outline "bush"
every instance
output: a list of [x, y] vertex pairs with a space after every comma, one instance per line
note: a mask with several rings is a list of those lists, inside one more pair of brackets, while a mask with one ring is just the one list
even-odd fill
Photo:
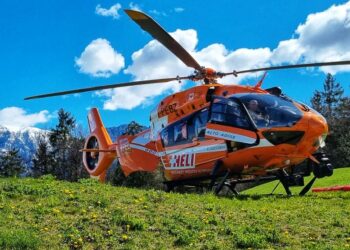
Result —
[[162, 189], [163, 185], [163, 179], [164, 181], [163, 175], [160, 168], [153, 172], [147, 172], [143, 171], [135, 172], [126, 177], [123, 172], [120, 166], [119, 162], [114, 162], [107, 172], [106, 177], [106, 181], [112, 185], [118, 186], [135, 187], [151, 188], [158, 189]]

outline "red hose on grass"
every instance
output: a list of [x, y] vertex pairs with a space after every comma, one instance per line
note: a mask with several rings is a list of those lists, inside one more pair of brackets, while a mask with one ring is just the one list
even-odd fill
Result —
[[314, 188], [313, 187], [312, 192], [321, 192], [338, 191], [350, 191], [350, 185], [346, 185], [342, 186], [338, 186], [328, 187]]

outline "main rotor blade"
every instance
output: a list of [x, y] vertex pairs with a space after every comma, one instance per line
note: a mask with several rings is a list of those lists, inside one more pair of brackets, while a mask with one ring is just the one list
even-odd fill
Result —
[[84, 88], [72, 90], [57, 92], [27, 97], [24, 100], [43, 98], [49, 97], [58, 96], [69, 94], [79, 93], [92, 91], [101, 90], [107, 89], [124, 87], [142, 85], [148, 84], [163, 83], [168, 82], [176, 80], [178, 81], [183, 80], [192, 79], [190, 78], [192, 77], [189, 76], [185, 77], [166, 78], [160, 79], [146, 80], [130, 82], [114, 84], [105, 85], [93, 87]]
[[317, 63], [299, 64], [291, 65], [277, 66], [261, 68], [244, 70], [230, 72], [228, 73], [222, 73], [223, 76], [230, 75], [235, 75], [245, 73], [249, 73], [263, 71], [277, 70], [284, 69], [296, 68], [313, 67], [327, 66], [346, 65], [350, 65], [350, 61], [336, 61], [334, 62], [325, 62]]
[[201, 67], [197, 61], [166, 31], [156, 22], [150, 17], [142, 12], [134, 10], [125, 10], [129, 17], [134, 21], [144, 30], [148, 32], [151, 36], [157, 40], [162, 44], [188, 66], [193, 68], [201, 72]]

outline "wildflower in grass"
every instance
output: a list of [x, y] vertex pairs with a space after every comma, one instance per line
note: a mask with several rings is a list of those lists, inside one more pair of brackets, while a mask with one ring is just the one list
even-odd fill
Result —
[[107, 231], [108, 235], [112, 235], [113, 233], [113, 231], [111, 230], [109, 230]]
[[127, 241], [129, 239], [128, 235], [124, 234], [122, 236], [122, 240], [125, 241]]
[[84, 209], [82, 209], [82, 213], [86, 213], [88, 212]]
[[59, 214], [61, 211], [58, 209], [57, 208], [53, 208], [53, 210], [52, 210], [55, 214]]
[[44, 231], [48, 231], [49, 230], [46, 226], [44, 229]]
[[149, 207], [146, 205], [143, 207], [146, 209]]
[[91, 215], [92, 218], [95, 219], [99, 216], [98, 215], [94, 213], [94, 214]]

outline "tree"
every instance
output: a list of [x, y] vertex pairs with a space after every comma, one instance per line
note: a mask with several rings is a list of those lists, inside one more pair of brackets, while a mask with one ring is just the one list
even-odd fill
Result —
[[130, 135], [135, 135], [143, 131], [144, 130], [142, 126], [136, 122], [134, 121], [133, 121], [129, 123], [126, 129], [125, 134]]
[[81, 177], [85, 177], [86, 173], [83, 171], [82, 158], [81, 154], [79, 151], [84, 146], [84, 140], [81, 134], [77, 136], [75, 133], [76, 125], [75, 120], [70, 113], [60, 109], [58, 112], [58, 123], [55, 128], [51, 130], [49, 138], [50, 144], [52, 148], [51, 153], [54, 160], [53, 163], [53, 173], [58, 179], [62, 179], [72, 181], [76, 181]]
[[323, 87], [323, 91], [315, 91], [311, 101], [313, 108], [323, 115], [327, 120], [329, 128], [329, 134], [326, 140], [326, 146], [325, 150], [330, 157], [334, 166], [339, 167], [348, 166], [350, 162], [350, 150], [349, 146], [350, 134], [348, 131], [350, 124], [350, 97], [343, 97], [344, 91], [341, 86], [331, 74], [327, 74]]
[[50, 145], [45, 135], [40, 135], [37, 139], [38, 143], [38, 147], [36, 152], [33, 158], [33, 167], [32, 172], [34, 177], [38, 177], [42, 175], [51, 174], [53, 173], [55, 160], [54, 159], [52, 154], [50, 150]]
[[0, 176], [9, 177], [18, 176], [24, 171], [23, 162], [18, 149], [13, 148], [4, 152], [0, 155]]

